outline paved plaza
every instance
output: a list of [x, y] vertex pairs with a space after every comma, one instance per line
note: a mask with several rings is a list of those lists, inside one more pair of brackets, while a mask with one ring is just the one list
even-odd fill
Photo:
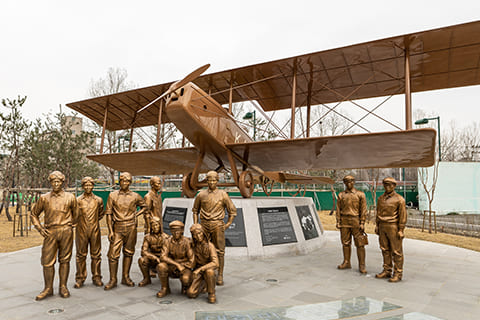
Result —
[[[172, 294], [162, 299], [156, 298], [155, 293], [161, 288], [158, 279], [153, 279], [153, 284], [146, 287], [129, 288], [122, 285], [108, 292], [92, 285], [89, 277], [84, 288], [74, 289], [75, 262], [72, 258], [69, 282], [71, 297], [66, 300], [58, 296], [58, 265], [56, 272], [53, 297], [37, 303], [33, 298], [43, 289], [43, 280], [40, 262], [40, 247], [0, 255], [0, 319], [171, 319], [175, 320], [192, 319], [342, 319], [367, 319], [412, 320], [425, 319], [480, 320], [480, 252], [422, 241], [406, 239], [404, 243], [405, 259], [404, 281], [394, 284], [374, 278], [375, 273], [381, 271], [382, 260], [376, 236], [370, 235], [370, 244], [367, 248], [367, 276], [358, 274], [355, 251], [352, 252], [352, 270], [337, 270], [336, 266], [342, 259], [338, 231], [326, 231], [325, 247], [308, 255], [291, 256], [254, 260], [226, 257], [225, 285], [217, 288], [217, 303], [213, 305], [207, 303], [205, 293], [194, 300], [181, 296], [179, 280], [170, 279]], [[143, 237], [140, 233], [135, 258], [131, 273], [132, 278], [137, 284], [142, 278], [137, 262]], [[102, 263], [103, 280], [108, 280], [107, 241], [104, 236]]]

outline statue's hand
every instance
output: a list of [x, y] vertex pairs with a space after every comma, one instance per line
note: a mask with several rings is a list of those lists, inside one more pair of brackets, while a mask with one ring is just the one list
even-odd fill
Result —
[[50, 233], [47, 229], [43, 228], [39, 230], [39, 231], [42, 236], [43, 237], [45, 238], [50, 235]]
[[358, 228], [360, 228], [360, 232], [363, 233], [365, 231], [365, 227], [363, 223], [359, 225], [361, 226]]
[[379, 230], [377, 225], [375, 228], [375, 234], [379, 235]]
[[399, 239], [403, 239], [404, 237], [404, 232], [402, 231], [398, 231], [397, 236]]
[[224, 225], [224, 230], [227, 230], [231, 224], [228, 223]]
[[185, 269], [185, 267], [180, 264], [177, 266], [177, 268], [181, 274]]
[[336, 224], [336, 228], [339, 229], [340, 229], [340, 223], [337, 222]]
[[109, 233], [108, 236], [108, 240], [111, 242], [113, 242], [114, 238], [114, 234], [113, 233]]
[[200, 273], [200, 269], [199, 268], [193, 271], [193, 275], [194, 277], [198, 277]]

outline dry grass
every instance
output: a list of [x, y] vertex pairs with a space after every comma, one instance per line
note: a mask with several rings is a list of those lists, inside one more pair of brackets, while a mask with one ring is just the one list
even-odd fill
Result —
[[[15, 232], [16, 237], [13, 237], [13, 221], [8, 221], [4, 211], [0, 216], [0, 253], [16, 251], [32, 247], [42, 245], [43, 241], [43, 238], [32, 225], [31, 230], [28, 231], [28, 237], [25, 231], [23, 237], [20, 236], [20, 231]], [[102, 235], [107, 235], [108, 231], [107, 230], [105, 219], [102, 219], [100, 223]], [[138, 231], [143, 233], [143, 217], [138, 220]], [[10, 208], [10, 213], [13, 219], [15, 208]]]
[[[468, 249], [476, 251], [480, 251], [480, 239], [478, 238], [468, 237], [443, 233], [433, 233], [423, 232], [419, 229], [409, 228], [407, 227], [405, 230], [405, 237], [407, 238], [427, 241], [445, 244]], [[319, 216], [323, 226], [327, 230], [336, 230], [336, 222], [335, 215], [329, 215], [329, 211], [319, 211]], [[369, 234], [374, 234], [375, 225], [371, 222], [366, 222], [366, 232]]]
[[[16, 237], [13, 237], [13, 222], [8, 221], [4, 213], [0, 217], [0, 252], [11, 252], [35, 246], [42, 245], [43, 239], [34, 228], [28, 232], [28, 236], [19, 237], [20, 232], [16, 230]], [[405, 234], [407, 238], [429, 241], [455, 246], [472, 250], [480, 251], [480, 238], [467, 237], [443, 233], [431, 234], [427, 232], [421, 232], [421, 230], [406, 227]], [[334, 215], [328, 215], [329, 211], [320, 211], [319, 216], [325, 230], [337, 230], [335, 226], [336, 224]], [[370, 234], [374, 234], [374, 224], [367, 221], [366, 228], [366, 232]], [[102, 235], [106, 234], [105, 218], [101, 220], [102, 231]], [[138, 230], [143, 232], [143, 219], [139, 219], [139, 225]], [[10, 208], [12, 218], [14, 213], [14, 208]]]

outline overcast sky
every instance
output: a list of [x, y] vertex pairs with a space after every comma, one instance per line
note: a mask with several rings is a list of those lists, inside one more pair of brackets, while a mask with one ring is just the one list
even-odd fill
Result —
[[[24, 111], [29, 120], [51, 111], [58, 111], [58, 105], [88, 98], [88, 88], [92, 80], [104, 77], [109, 67], [119, 67], [128, 70], [128, 79], [141, 87], [179, 79], [206, 62], [212, 65], [207, 73], [328, 49], [414, 32], [478, 20], [480, 16], [480, 1], [338, 1], [302, 1], [249, 1], [120, 1], [89, 1], [42, 1], [2, 0], [0, 4], [0, 98], [14, 98], [18, 95], [28, 96]], [[442, 126], [452, 119], [460, 123], [480, 119], [479, 102], [480, 86], [413, 94], [413, 106], [442, 117]], [[395, 108], [385, 107], [382, 112], [403, 127], [404, 96], [389, 101]], [[398, 116], [391, 113], [393, 109], [400, 111]]]

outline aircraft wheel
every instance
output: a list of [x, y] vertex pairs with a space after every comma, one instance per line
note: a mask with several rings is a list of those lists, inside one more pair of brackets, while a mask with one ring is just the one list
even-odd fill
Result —
[[188, 173], [190, 174], [184, 176], [182, 180], [182, 194], [188, 198], [194, 198], [197, 192], [197, 190], [192, 188], [190, 185], [190, 181], [191, 179], [192, 173]]
[[239, 190], [243, 198], [249, 198], [252, 196], [254, 189], [254, 185], [253, 176], [251, 172], [249, 171], [244, 171], [240, 174], [239, 181]]
[[269, 179], [268, 177], [262, 176], [261, 177], [261, 185], [264, 192], [267, 196], [270, 196], [273, 190], [274, 181]]

